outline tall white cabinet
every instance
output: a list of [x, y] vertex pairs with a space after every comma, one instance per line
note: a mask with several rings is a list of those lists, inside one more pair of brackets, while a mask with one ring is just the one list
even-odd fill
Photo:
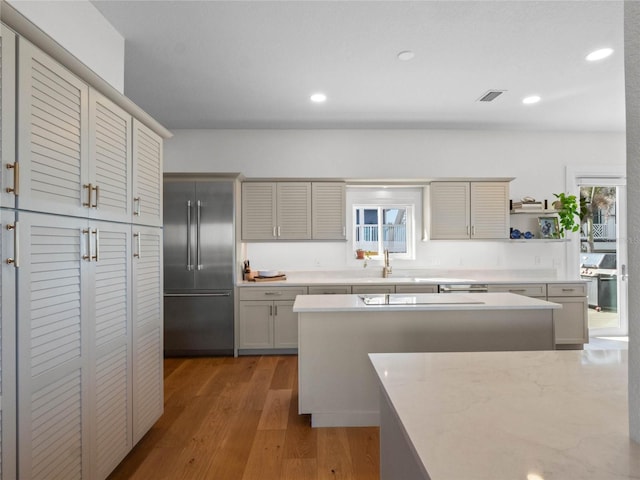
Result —
[[105, 479], [160, 416], [163, 410], [162, 331], [162, 137], [23, 38], [2, 27], [1, 50], [2, 124], [1, 212], [0, 336], [0, 478], [93, 479]]

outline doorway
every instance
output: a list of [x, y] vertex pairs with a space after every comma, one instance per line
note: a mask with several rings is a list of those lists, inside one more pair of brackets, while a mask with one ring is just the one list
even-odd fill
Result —
[[626, 182], [624, 178], [577, 177], [577, 183], [579, 187], [582, 211], [580, 238], [579, 266], [581, 279], [586, 280], [588, 287], [588, 323], [590, 336], [623, 336], [628, 334], [628, 325], [627, 302], [628, 298], [626, 224]]

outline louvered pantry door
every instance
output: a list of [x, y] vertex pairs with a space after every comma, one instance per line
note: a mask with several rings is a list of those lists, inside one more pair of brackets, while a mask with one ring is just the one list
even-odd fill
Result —
[[141, 225], [162, 226], [163, 200], [162, 188], [163, 182], [163, 139], [137, 120], [133, 119], [133, 215], [132, 222]]
[[278, 182], [277, 187], [277, 231], [279, 239], [288, 239], [292, 240], [311, 239], [311, 182]]
[[90, 365], [91, 431], [96, 433], [91, 438], [91, 479], [105, 479], [133, 447], [132, 422], [132, 333], [130, 306], [131, 280], [131, 225], [108, 222], [90, 222], [92, 252], [91, 272], [89, 287], [93, 289], [89, 317], [91, 332]]
[[17, 201], [20, 209], [76, 216], [87, 216], [89, 190], [88, 151], [88, 87], [80, 80], [24, 39], [20, 37], [18, 62], [20, 83], [18, 87], [18, 146], [20, 170], [20, 189]]
[[134, 445], [147, 432], [163, 412], [163, 310], [162, 229], [132, 225], [133, 267], [132, 271], [133, 335], [133, 439]]
[[7, 225], [15, 225], [15, 213], [11, 211], [2, 211], [0, 215], [0, 249], [1, 253], [0, 276], [0, 408], [0, 479], [16, 479], [16, 383], [15, 379], [16, 371], [15, 349], [16, 341], [16, 311], [15, 294], [16, 270], [15, 263], [7, 264], [7, 259], [16, 259], [14, 239], [15, 230], [7, 230]]
[[15, 196], [13, 192], [15, 185], [14, 169], [9, 170], [6, 166], [13, 165], [16, 160], [15, 141], [15, 71], [16, 67], [15, 58], [15, 34], [0, 24], [0, 145], [0, 155], [2, 167], [0, 171], [0, 207], [14, 208], [15, 204]]
[[466, 239], [470, 238], [470, 186], [469, 182], [433, 182], [430, 186], [430, 201], [429, 210], [431, 219], [429, 237], [432, 239]]
[[509, 184], [506, 182], [471, 182], [471, 223], [472, 227], [471, 238], [478, 239], [505, 239], [509, 238]]
[[97, 219], [130, 223], [132, 212], [132, 117], [92, 88], [89, 92], [89, 154], [90, 160], [89, 181], [92, 191], [91, 200], [90, 217]]
[[88, 449], [89, 445], [88, 349], [89, 329], [86, 320], [91, 299], [86, 288], [89, 262], [82, 258], [89, 253], [86, 219], [20, 212], [19, 221], [20, 263], [18, 271], [18, 354], [18, 458], [20, 477], [25, 479], [70, 480], [89, 477]]

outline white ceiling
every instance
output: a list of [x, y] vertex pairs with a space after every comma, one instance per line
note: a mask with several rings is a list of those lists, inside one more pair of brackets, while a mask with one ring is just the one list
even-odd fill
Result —
[[[625, 131], [623, 41], [623, 5], [621, 1], [318, 1], [94, 1], [95, 5], [126, 39], [125, 94], [168, 128], [459, 128], [582, 131]], [[606, 46], [616, 49], [612, 56], [595, 64], [583, 60], [588, 52]], [[493, 103], [481, 103], [476, 100], [490, 89], [508, 90]], [[324, 91], [330, 99], [323, 105], [310, 104], [309, 95], [317, 91]], [[523, 106], [522, 98], [533, 93], [542, 96], [540, 104]], [[401, 63], [396, 55], [403, 50], [415, 51], [415, 59]]]

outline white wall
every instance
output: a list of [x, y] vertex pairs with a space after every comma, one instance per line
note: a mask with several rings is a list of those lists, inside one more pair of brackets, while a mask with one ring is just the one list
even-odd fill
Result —
[[125, 44], [124, 39], [102, 15], [89, 0], [58, 1], [20, 0], [7, 0], [12, 6], [105, 80], [122, 94], [124, 87], [124, 64]]
[[[173, 130], [174, 137], [165, 142], [165, 172], [241, 172], [247, 177], [404, 179], [458, 177], [516, 177], [511, 186], [511, 198], [518, 198], [528, 195], [541, 199], [552, 199], [552, 193], [565, 190], [565, 167], [610, 165], [619, 167], [625, 164], [625, 133], [587, 134], [441, 130]], [[417, 242], [417, 262], [397, 262], [396, 267], [461, 268], [552, 268], [564, 273], [568, 266], [566, 260], [566, 243], [452, 242]], [[353, 260], [350, 247], [346, 243], [326, 242], [285, 243], [251, 243], [246, 246], [246, 254], [254, 267], [290, 269], [362, 267]]]

